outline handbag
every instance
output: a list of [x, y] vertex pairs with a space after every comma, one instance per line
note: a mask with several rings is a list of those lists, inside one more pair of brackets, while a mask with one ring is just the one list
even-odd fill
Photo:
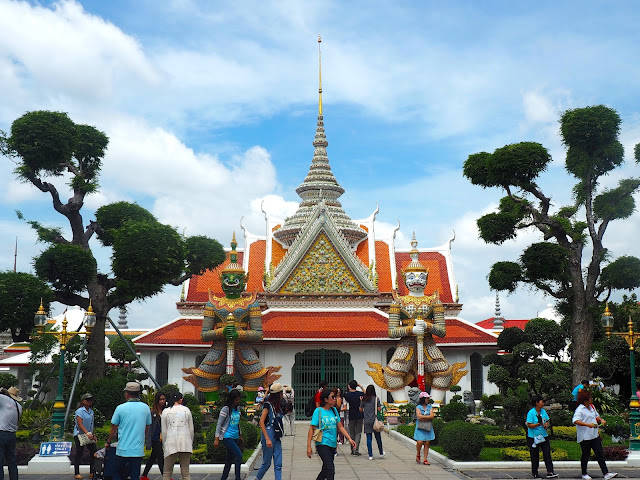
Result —
[[[430, 431], [432, 430], [432, 426], [433, 424], [432, 420], [418, 420], [417, 425], [418, 430]], [[421, 408], [420, 410], [423, 414], [424, 416], [425, 412], [424, 413]]]
[[323, 430], [320, 428], [316, 428], [313, 433], [312, 438], [312, 440], [318, 443], [322, 441], [323, 435]]
[[376, 418], [374, 421], [373, 426], [373, 430], [376, 432], [382, 432], [384, 429], [384, 423], [380, 421], [380, 420]]
[[89, 438], [89, 435], [85, 433], [81, 433], [83, 434], [78, 434], [78, 439], [80, 446], [85, 446], [87, 445], [96, 443], [97, 442], [93, 439]]

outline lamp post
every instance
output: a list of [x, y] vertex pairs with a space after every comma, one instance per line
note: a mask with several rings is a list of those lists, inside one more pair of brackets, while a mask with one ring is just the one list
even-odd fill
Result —
[[631, 395], [629, 407], [630, 409], [630, 441], [628, 463], [640, 464], [640, 405], [639, 400], [636, 394], [637, 388], [636, 384], [634, 347], [635, 343], [640, 337], [640, 332], [634, 332], [631, 316], [629, 316], [628, 327], [628, 332], [612, 332], [614, 322], [607, 303], [605, 311], [600, 319], [603, 325], [608, 339], [613, 335], [619, 336], [625, 339], [629, 346], [630, 355], [631, 383]]
[[53, 408], [54, 410], [51, 421], [51, 428], [50, 441], [62, 441], [64, 433], [65, 413], [65, 405], [63, 396], [64, 378], [64, 363], [67, 343], [76, 335], [85, 335], [89, 336], [96, 322], [95, 314], [90, 304], [84, 316], [83, 322], [86, 328], [86, 332], [72, 331], [67, 331], [67, 324], [66, 313], [63, 319], [61, 331], [44, 331], [47, 321], [47, 316], [41, 300], [40, 306], [34, 318], [37, 331], [36, 338], [45, 335], [53, 335], [60, 344], [59, 374], [57, 394]]

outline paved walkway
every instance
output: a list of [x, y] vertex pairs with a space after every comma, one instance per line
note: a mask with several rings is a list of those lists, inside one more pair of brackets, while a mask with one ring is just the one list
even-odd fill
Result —
[[[421, 479], [442, 480], [459, 480], [463, 477], [455, 472], [449, 471], [433, 460], [429, 466], [415, 463], [415, 451], [399, 443], [383, 432], [382, 436], [385, 458], [379, 458], [374, 438], [374, 460], [368, 460], [366, 444], [366, 437], [363, 433], [360, 449], [362, 456], [351, 456], [349, 445], [338, 445], [338, 455], [335, 459], [336, 478], [354, 480], [417, 480]], [[306, 444], [308, 424], [296, 423], [296, 436], [288, 436], [283, 438], [283, 480], [314, 480], [321, 469], [321, 460], [315, 453], [310, 460], [306, 454]], [[253, 470], [246, 480], [254, 480], [262, 458], [258, 458]], [[273, 465], [265, 476], [263, 480], [274, 480]]]

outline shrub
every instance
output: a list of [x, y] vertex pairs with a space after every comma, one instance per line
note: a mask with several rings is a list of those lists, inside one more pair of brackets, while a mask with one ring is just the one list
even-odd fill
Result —
[[526, 437], [523, 435], [485, 435], [485, 445], [489, 447], [499, 447], [499, 448], [515, 446], [521, 446], [526, 444]]
[[564, 426], [568, 427], [573, 425], [572, 421], [573, 413], [568, 410], [552, 410], [547, 412], [550, 418], [550, 422], [553, 427], [560, 426]]
[[33, 457], [39, 453], [39, 449], [35, 446], [29, 442], [18, 442], [16, 445], [16, 459], [18, 465], [28, 465], [28, 463]]
[[431, 445], [437, 445], [439, 440], [439, 436], [441, 431], [445, 424], [444, 420], [441, 418], [435, 418], [433, 421], [433, 430], [435, 437], [435, 439], [431, 441]]
[[207, 463], [207, 445], [198, 445], [197, 448], [194, 448], [192, 454], [190, 462], [193, 464], [202, 464]]
[[409, 438], [413, 439], [413, 437], [415, 429], [415, 425], [399, 425], [396, 427], [396, 431], [401, 434]]
[[563, 426], [553, 427], [553, 437], [558, 439], [569, 440], [575, 441], [577, 437], [576, 428], [575, 426], [567, 427]]
[[[526, 461], [530, 461], [530, 455], [529, 448], [525, 446], [526, 447], [508, 447], [501, 450], [505, 459], [509, 460]], [[557, 461], [566, 460], [568, 457], [568, 452], [563, 449], [555, 449], [551, 448], [551, 456], [552, 460]]]
[[477, 458], [484, 445], [485, 438], [484, 435], [477, 425], [458, 420], [447, 423], [443, 428], [440, 433], [439, 443], [451, 459], [458, 460], [471, 460]]
[[620, 416], [616, 415], [602, 414], [601, 418], [605, 420], [607, 423], [604, 428], [604, 432], [609, 435], [615, 435], [617, 426], [621, 426], [625, 434], [630, 433], [629, 424]]
[[18, 442], [21, 441], [27, 441], [31, 438], [32, 432], [29, 430], [18, 430], [16, 433], [16, 439]]
[[109, 433], [111, 428], [110, 424], [108, 424], [100, 427], [94, 428], [94, 432], [97, 438], [97, 443], [99, 446], [104, 444], [107, 441]]
[[243, 437], [245, 448], [254, 449], [257, 445], [260, 439], [260, 429], [251, 423], [247, 421], [240, 421], [240, 428]]
[[493, 419], [496, 423], [497, 426], [504, 426], [505, 422], [504, 413], [502, 409], [498, 409], [494, 410], [484, 410], [483, 412], [483, 416], [487, 418]]
[[484, 411], [485, 410], [492, 410], [498, 405], [502, 405], [502, 401], [503, 397], [498, 394], [489, 395], [483, 394], [481, 398]]
[[[214, 447], [215, 435], [215, 431], [217, 422], [213, 422], [207, 430], [206, 441], [206, 452], [207, 450], [206, 458], [212, 463], [225, 463], [227, 451], [223, 441], [220, 441], [218, 447]], [[239, 441], [240, 450], [243, 451], [245, 446]]]
[[603, 448], [604, 456], [606, 460], [618, 460], [622, 461], [626, 459], [629, 453], [626, 447], [622, 446], [608, 446]]
[[457, 420], [465, 420], [467, 416], [468, 412], [467, 406], [465, 404], [458, 402], [454, 402], [441, 406], [439, 412], [441, 417], [445, 422], [449, 422]]

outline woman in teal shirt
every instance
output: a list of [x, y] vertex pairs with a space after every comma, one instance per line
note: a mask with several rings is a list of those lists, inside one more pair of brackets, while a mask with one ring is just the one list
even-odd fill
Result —
[[221, 437], [226, 448], [227, 454], [221, 480], [227, 480], [231, 468], [231, 464], [235, 463], [235, 476], [236, 480], [241, 480], [241, 475], [242, 453], [237, 443], [239, 439], [242, 440], [242, 434], [239, 427], [240, 415], [238, 408], [241, 398], [240, 392], [233, 388], [229, 393], [227, 403], [221, 410], [219, 415], [215, 434], [214, 447], [218, 447]]
[[355, 442], [350, 436], [340, 421], [339, 414], [335, 406], [337, 389], [333, 389], [325, 388], [322, 392], [320, 398], [320, 407], [316, 408], [312, 417], [307, 440], [307, 455], [310, 459], [313, 453], [311, 443], [314, 432], [317, 428], [322, 430], [322, 439], [316, 442], [316, 449], [323, 463], [322, 470], [315, 480], [334, 480], [335, 473], [334, 458], [336, 451], [338, 430], [350, 442], [352, 449], [356, 446]]
[[554, 471], [547, 432], [546, 430], [549, 426], [549, 417], [543, 407], [544, 401], [541, 396], [534, 396], [532, 399], [533, 408], [529, 411], [526, 418], [527, 434], [527, 444], [530, 450], [530, 455], [532, 467], [532, 473], [534, 478], [541, 478], [538, 473], [539, 459], [539, 451], [542, 450], [545, 464], [547, 470], [546, 479], [555, 478], [559, 476]]

